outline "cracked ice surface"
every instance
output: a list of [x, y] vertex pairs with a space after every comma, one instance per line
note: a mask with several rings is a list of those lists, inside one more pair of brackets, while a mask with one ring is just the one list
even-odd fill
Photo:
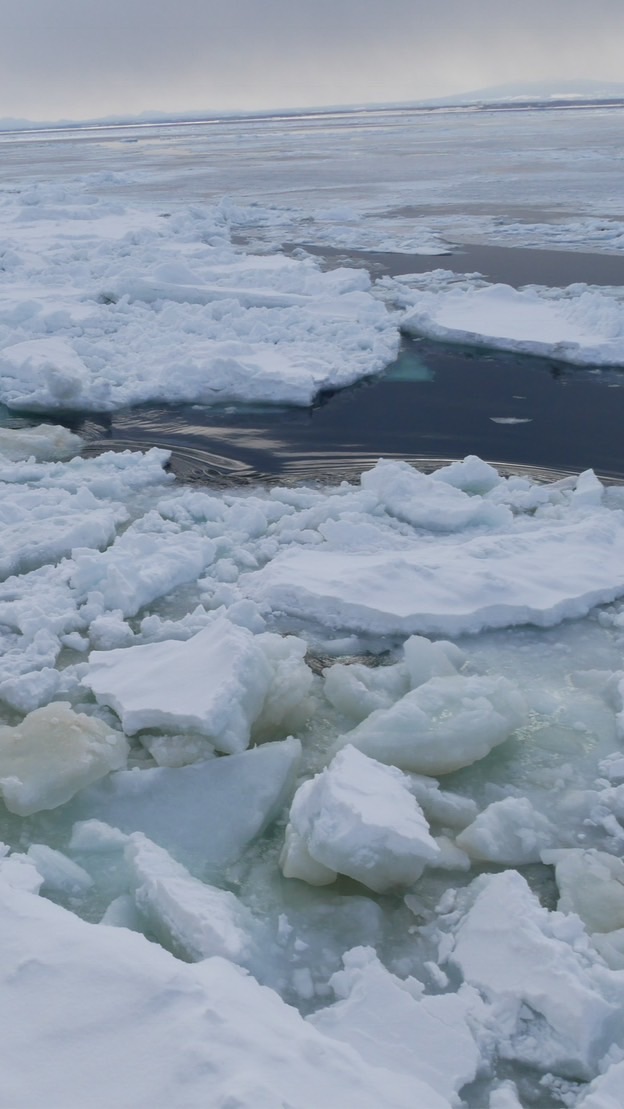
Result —
[[[412, 1104], [457, 1106], [459, 1094], [489, 1080], [493, 1102], [516, 1089], [500, 1067], [528, 1066], [583, 1105], [602, 1095], [620, 1064], [623, 926], [618, 855], [624, 843], [624, 805], [618, 755], [622, 694], [624, 499], [589, 473], [547, 484], [501, 475], [474, 456], [425, 476], [397, 462], [380, 462], [357, 482], [324, 488], [183, 489], [163, 470], [165, 451], [55, 461], [3, 461], [1, 491], [6, 520], [18, 511], [37, 565], [12, 568], [0, 585], [1, 695], [0, 778], [7, 806], [0, 884], [4, 905], [3, 975], [15, 1004], [8, 1086], [14, 1090], [27, 1041], [48, 1036], [45, 976], [52, 975], [59, 991], [80, 980], [91, 998], [89, 1044], [117, 1061], [97, 1095], [105, 1104], [127, 1071], [136, 1031], [109, 1022], [109, 1007], [146, 1006], [160, 1061], [128, 1085], [127, 1104], [175, 1087], [182, 1047], [170, 1038], [173, 1019], [188, 1043], [211, 1042], [221, 1061], [210, 1088], [235, 1090], [239, 1054], [246, 1051], [255, 1104], [299, 1103], [307, 1051], [323, 1055], [322, 1079], [347, 1104]], [[79, 1072], [68, 1068], [58, 1090], [64, 1104], [77, 1104], [95, 1076], [87, 1048]], [[188, 1104], [205, 1103], [204, 1064], [195, 1053], [188, 1078]], [[18, 989], [14, 970], [35, 944], [41, 969]], [[63, 1039], [71, 1044], [84, 1018], [62, 1010]], [[266, 1068], [282, 1035], [290, 1044], [282, 1069]], [[44, 1077], [58, 1071], [58, 1048], [42, 1063]], [[248, 1010], [255, 1032], [246, 1034], [237, 1006]], [[208, 1010], [213, 1033], [200, 1033]], [[323, 662], [309, 670], [305, 652]]]
[[91, 196], [81, 181], [68, 185], [39, 185], [0, 197], [0, 224], [3, 238], [0, 322], [0, 401], [9, 406], [41, 411], [75, 409], [105, 411], [149, 401], [219, 403], [238, 399], [308, 405], [322, 389], [341, 387], [383, 369], [398, 353], [398, 327], [382, 304], [371, 295], [371, 281], [365, 271], [342, 268], [325, 274], [313, 260], [250, 256], [232, 246], [230, 226], [217, 206], [180, 211], [167, 220], [156, 210], [150, 211]]
[[[179, 488], [159, 450], [78, 458], [80, 443], [60, 428], [0, 428], [0, 831], [0, 977], [10, 1019], [0, 1046], [5, 1101], [16, 1109], [127, 1105], [309, 1109], [313, 1106], [500, 1109], [534, 1104], [599, 1109], [619, 1107], [623, 1067], [624, 633], [624, 495], [588, 473], [548, 484], [500, 474], [474, 456], [426, 476], [401, 463], [381, 462], [358, 481], [331, 487]], [[234, 197], [224, 201], [216, 158], [209, 188], [199, 159], [188, 159], [165, 181], [116, 150], [90, 148], [98, 172], [72, 179], [42, 143], [40, 182], [19, 180], [0, 194], [0, 400], [41, 409], [108, 409], [140, 401], [278, 400], [307, 405], [319, 392], [382, 369], [397, 349], [399, 327], [445, 329], [444, 337], [539, 350], [580, 362], [621, 359], [621, 300], [617, 291], [583, 286], [518, 291], [440, 272], [373, 284], [361, 269], [322, 270], [312, 258], [267, 254], [272, 244], [312, 241], [323, 248], [434, 253], [455, 236], [621, 251], [619, 167], [612, 148], [598, 149], [610, 120], [558, 122], [532, 176], [530, 143], [502, 152], [498, 120], [480, 143], [462, 144], [462, 174], [439, 175], [441, 151], [463, 127], [449, 117], [419, 150], [420, 176], [405, 169], [411, 123], [399, 113], [376, 130], [386, 183], [346, 182], [342, 145], [279, 181], [259, 126]], [[513, 162], [531, 212], [520, 220], [452, 210], [451, 197], [488, 206], [514, 186]], [[536, 213], [552, 193], [553, 175], [563, 182], [554, 219]], [[564, 152], [571, 142], [584, 147], [582, 174]], [[314, 195], [316, 163], [328, 185], [323, 206]], [[578, 212], [593, 171], [592, 203]], [[176, 171], [186, 182], [170, 207]], [[238, 241], [246, 237], [265, 253], [249, 254]], [[320, 155], [325, 140], [318, 129], [311, 146]], [[273, 144], [291, 142], [287, 123]], [[396, 208], [421, 204], [418, 217]]]

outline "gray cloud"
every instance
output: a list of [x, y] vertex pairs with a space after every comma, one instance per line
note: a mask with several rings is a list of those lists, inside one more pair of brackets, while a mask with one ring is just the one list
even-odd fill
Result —
[[23, 0], [2, 17], [0, 41], [0, 114], [43, 119], [89, 117], [146, 110], [232, 109], [426, 98], [509, 81], [583, 77], [619, 81], [624, 50], [624, 3], [614, 0], [524, 0], [410, 0], [296, 0], [46, 0]]

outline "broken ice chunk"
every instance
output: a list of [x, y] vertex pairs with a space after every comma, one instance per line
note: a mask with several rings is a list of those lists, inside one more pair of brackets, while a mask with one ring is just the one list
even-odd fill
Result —
[[407, 639], [403, 649], [405, 664], [409, 675], [410, 685], [414, 688], [423, 684], [434, 677], [454, 676], [465, 661], [465, 655], [457, 646], [450, 642], [442, 640], [434, 642], [423, 636], [414, 635]]
[[374, 494], [389, 514], [418, 528], [425, 528], [431, 531], [452, 532], [471, 527], [495, 527], [510, 523], [511, 513], [507, 507], [493, 504], [481, 497], [469, 495], [449, 482], [437, 480], [418, 471], [408, 463], [400, 461], [381, 460], [373, 469], [362, 474], [361, 479], [362, 488]]
[[33, 844], [28, 849], [27, 856], [33, 863], [43, 880], [43, 887], [45, 894], [58, 893], [76, 896], [82, 894], [93, 885], [93, 878], [80, 866], [61, 852], [53, 849], [44, 844]]
[[484, 1006], [476, 990], [464, 984], [457, 993], [425, 997], [422, 984], [414, 978], [402, 980], [385, 969], [371, 948], [359, 947], [344, 954], [344, 969], [333, 975], [330, 981], [339, 1001], [307, 1017], [308, 1021], [325, 1034], [352, 1045], [368, 1061], [393, 1073], [404, 1071], [429, 1085], [453, 1104], [461, 1087], [475, 1078], [481, 1059], [480, 1052], [471, 1030], [471, 1024], [483, 1016]]
[[381, 666], [371, 666], [357, 662], [346, 664], [338, 662], [329, 667], [324, 674], [324, 694], [335, 708], [346, 716], [359, 723], [371, 713], [381, 708], [387, 708], [409, 690], [409, 678], [405, 665], [401, 662], [393, 665]]
[[452, 913], [448, 920], [455, 935], [451, 962], [463, 974], [464, 980], [478, 989], [496, 1008], [498, 1050], [501, 1056], [573, 1079], [590, 1080], [613, 1041], [621, 1035], [622, 1007], [624, 1003], [624, 975], [608, 970], [597, 954], [578, 917], [544, 910], [518, 871], [509, 870], [501, 874], [480, 876], [458, 898], [467, 903], [467, 912]]
[[[102, 821], [127, 833], [140, 831], [201, 873], [215, 870], [240, 858], [247, 846], [262, 833], [290, 799], [301, 751], [300, 742], [291, 738], [281, 742], [267, 744], [239, 754], [215, 759], [176, 769], [167, 768], [121, 771], [83, 792], [73, 803], [69, 818], [79, 821], [91, 818], [85, 830], [95, 829], [94, 838], [99, 841], [101, 826], [92, 821]], [[80, 842], [71, 841], [73, 846], [80, 850]]]
[[489, 1100], [489, 1109], [523, 1109], [517, 1093], [517, 1088], [514, 1082], [508, 1079], [492, 1090]]
[[38, 462], [68, 458], [79, 453], [85, 443], [80, 437], [62, 426], [41, 424], [35, 427], [9, 428], [0, 428], [0, 454], [13, 461], [33, 458]]
[[16, 852], [9, 854], [9, 849], [7, 845], [0, 843], [0, 878], [4, 884], [15, 889], [24, 890], [34, 894], [38, 893], [43, 883], [43, 879], [33, 860], [28, 855]]
[[308, 850], [304, 839], [295, 829], [291, 822], [286, 826], [284, 846], [280, 858], [280, 865], [285, 878], [297, 878], [313, 886], [329, 885], [335, 881], [338, 875], [337, 871], [314, 859]]
[[465, 660], [463, 653], [452, 643], [445, 641], [433, 642], [423, 636], [412, 636], [404, 643], [402, 660], [392, 665], [373, 666], [356, 662], [348, 664], [336, 663], [325, 671], [324, 692], [329, 701], [341, 712], [359, 723], [374, 711], [389, 707], [411, 689], [423, 684], [432, 678], [455, 675]]
[[213, 623], [187, 641], [166, 641], [101, 652], [92, 652], [89, 658], [89, 670], [83, 681], [94, 693], [99, 703], [106, 704], [117, 712], [128, 735], [147, 728], [159, 728], [176, 731], [195, 731], [208, 737], [218, 749], [230, 753], [243, 750], [249, 743], [251, 723], [262, 707], [271, 676], [270, 666], [251, 633], [235, 626], [223, 616], [219, 616]]
[[118, 610], [124, 617], [134, 616], [144, 607], [180, 586], [196, 580], [214, 558], [215, 544], [211, 539], [188, 531], [182, 536], [168, 525], [157, 512], [152, 511], [133, 524], [104, 551], [94, 551], [90, 545], [73, 551], [72, 587], [80, 594], [87, 597], [93, 617], [101, 616], [109, 610]]
[[304, 640], [292, 635], [285, 636], [267, 632], [256, 636], [256, 642], [263, 650], [271, 668], [271, 679], [260, 714], [253, 723], [252, 736], [256, 742], [269, 738], [276, 739], [300, 727], [307, 715], [309, 709], [308, 696], [313, 680], [312, 672], [305, 662], [307, 646]]
[[141, 744], [150, 754], [158, 766], [176, 768], [213, 758], [217, 756], [216, 750], [207, 737], [187, 734], [172, 735], [156, 734], [150, 734], [141, 735]]
[[251, 959], [259, 926], [253, 915], [233, 893], [206, 884], [195, 878], [166, 852], [139, 832], [129, 837], [125, 853], [135, 891], [136, 903], [156, 937], [177, 955], [194, 961], [216, 955], [229, 959], [237, 964], [246, 965]]
[[290, 809], [290, 827], [281, 861], [282, 869], [287, 876], [310, 880], [306, 854], [322, 868], [349, 876], [379, 893], [399, 885], [410, 885], [420, 877], [427, 863], [437, 858], [440, 849], [430, 834], [426, 819], [409, 789], [409, 782], [398, 769], [385, 766], [348, 746], [338, 754], [327, 768], [299, 788]]
[[[213, 622], [186, 641], [171, 640], [102, 652], [94, 651], [89, 658], [89, 669], [82, 681], [94, 692], [98, 702], [113, 708], [118, 714], [128, 735], [143, 729], [160, 729], [177, 732], [196, 732], [208, 738], [215, 748], [226, 753], [238, 753], [248, 747], [252, 727], [270, 701], [274, 684], [282, 684], [289, 673], [299, 699], [307, 690], [310, 678], [302, 658], [301, 641], [292, 636], [274, 646], [275, 635], [254, 635], [219, 613]], [[292, 708], [288, 701], [283, 716]], [[268, 705], [266, 724], [272, 713]], [[305, 678], [300, 680], [300, 670], [305, 670]]]
[[575, 848], [545, 851], [541, 855], [543, 863], [555, 865], [555, 875], [560, 897], [558, 908], [562, 912], [578, 914], [590, 932], [605, 933], [624, 928], [624, 862], [619, 858], [599, 850]]
[[473, 859], [493, 862], [511, 866], [519, 866], [540, 861], [542, 851], [556, 842], [556, 830], [549, 820], [535, 809], [527, 798], [510, 796], [489, 805], [476, 819], [457, 836], [456, 844]]
[[128, 746], [125, 737], [97, 719], [74, 712], [67, 702], [57, 702], [35, 710], [27, 715], [19, 726], [0, 726], [0, 789], [5, 805], [10, 811], [22, 816], [57, 807], [70, 799], [77, 792], [112, 771], [120, 769], [127, 762]]
[[513, 684], [503, 677], [466, 677], [458, 676], [433, 678], [408, 693], [388, 709], [377, 710], [350, 732], [337, 739], [336, 746], [352, 745], [379, 761], [397, 766], [404, 770], [424, 774], [444, 774], [469, 765], [483, 758], [525, 722], [526, 708], [524, 700]]
[[619, 1059], [609, 1064], [608, 1056], [605, 1062], [608, 1068], [589, 1084], [577, 1103], [577, 1109], [620, 1109], [622, 1092], [624, 1088], [624, 1060]]

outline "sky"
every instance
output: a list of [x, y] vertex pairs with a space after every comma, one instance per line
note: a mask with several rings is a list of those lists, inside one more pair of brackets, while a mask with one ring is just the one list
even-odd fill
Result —
[[34, 120], [87, 119], [144, 112], [227, 111], [420, 100], [516, 81], [624, 80], [624, 0], [450, 0], [24, 0], [5, 2], [0, 26], [0, 118], [16, 117]]

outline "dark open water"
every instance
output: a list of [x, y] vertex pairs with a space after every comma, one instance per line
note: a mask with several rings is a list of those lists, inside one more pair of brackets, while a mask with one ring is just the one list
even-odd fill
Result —
[[[64, 421], [90, 439], [92, 449], [154, 444], [173, 448], [173, 469], [185, 480], [206, 480], [221, 474], [242, 479], [258, 477], [304, 478], [350, 476], [381, 456], [422, 460], [453, 459], [473, 453], [493, 462], [575, 472], [592, 466], [600, 474], [624, 477], [624, 367], [620, 370], [580, 369], [543, 359], [406, 338], [397, 362], [382, 375], [320, 399], [312, 409], [236, 405], [220, 409], [195, 406], [139, 408], [100, 418], [73, 416]], [[493, 279], [511, 284], [540, 283], [557, 286], [583, 280], [593, 284], [624, 284], [624, 257], [499, 247], [467, 246], [441, 258], [319, 250], [329, 265], [347, 261], [370, 268], [374, 275], [424, 271], [439, 266], [465, 272], [478, 271]]]

